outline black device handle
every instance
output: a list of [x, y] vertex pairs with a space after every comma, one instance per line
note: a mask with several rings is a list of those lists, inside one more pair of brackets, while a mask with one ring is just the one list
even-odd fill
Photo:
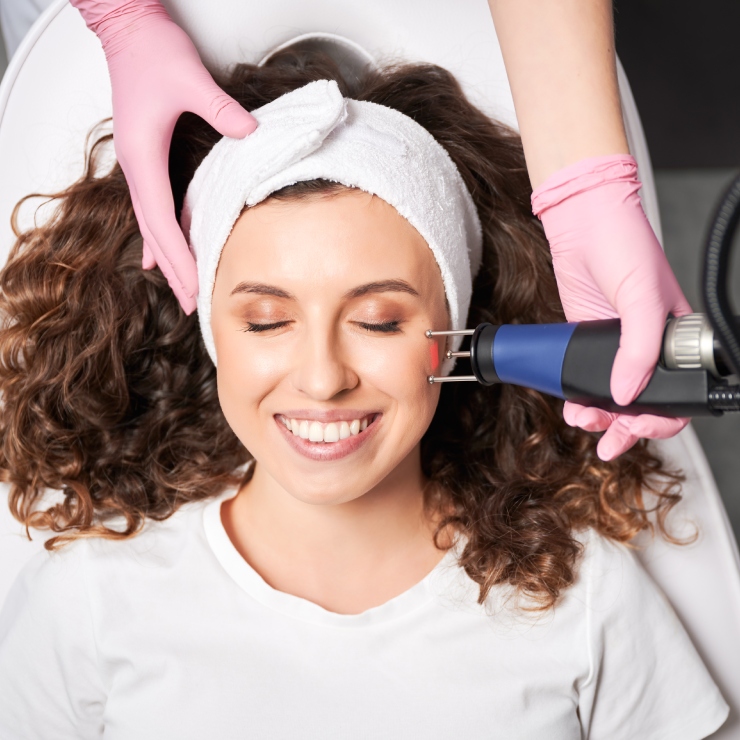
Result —
[[631, 405], [621, 406], [615, 403], [610, 393], [610, 382], [613, 363], [619, 346], [621, 322], [617, 318], [597, 321], [582, 322], [576, 328], [566, 350], [562, 370], [562, 388], [566, 399], [586, 405], [620, 413], [635, 414], [645, 413], [657, 415], [678, 417], [682, 416], [719, 415], [721, 411], [711, 408], [709, 402], [710, 394], [715, 385], [710, 376], [705, 370], [669, 370], [658, 364], [648, 385]]

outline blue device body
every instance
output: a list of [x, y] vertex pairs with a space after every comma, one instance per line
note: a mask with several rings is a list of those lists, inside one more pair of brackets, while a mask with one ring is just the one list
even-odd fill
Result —
[[621, 325], [619, 319], [587, 322], [532, 325], [494, 325], [485, 323], [477, 327], [471, 339], [470, 358], [474, 376], [482, 384], [506, 383], [527, 387], [558, 398], [621, 413], [636, 414], [645, 413], [673, 417], [719, 414], [718, 405], [722, 400], [714, 397], [722, 390], [705, 370], [670, 370], [659, 364], [645, 390], [628, 406], [619, 406], [612, 398], [610, 388], [612, 366], [619, 346]]
[[525, 386], [559, 398], [565, 398], [562, 385], [562, 371], [567, 349], [578, 323], [564, 323], [547, 325], [501, 325], [493, 338], [492, 359], [497, 377], [502, 382]]

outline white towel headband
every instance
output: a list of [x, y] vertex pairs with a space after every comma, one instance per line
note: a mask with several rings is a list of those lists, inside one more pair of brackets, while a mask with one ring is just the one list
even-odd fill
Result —
[[[257, 130], [243, 140], [223, 138], [211, 150], [196, 171], [185, 196], [182, 223], [197, 262], [199, 289], [197, 304], [202, 335], [211, 359], [216, 365], [216, 353], [211, 327], [212, 292], [221, 251], [244, 207], [257, 204], [284, 186], [320, 177], [372, 193], [391, 205], [414, 226], [430, 247], [441, 271], [453, 329], [464, 329], [472, 291], [472, 280], [480, 267], [482, 242], [481, 226], [473, 200], [448, 153], [425, 128], [395, 109], [369, 102], [343, 98], [335, 81], [319, 80], [282, 96], [252, 112], [259, 124]], [[453, 362], [444, 362], [441, 373], [450, 372]]]

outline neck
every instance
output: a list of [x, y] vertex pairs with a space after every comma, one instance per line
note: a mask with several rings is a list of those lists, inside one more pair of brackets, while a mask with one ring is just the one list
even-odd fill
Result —
[[411, 586], [426, 574], [443, 555], [433, 544], [434, 521], [424, 511], [424, 480], [418, 445], [395, 470], [374, 488], [353, 500], [337, 504], [320, 505], [303, 502], [283, 489], [273, 477], [258, 465], [251, 480], [222, 509], [222, 519], [232, 541], [245, 559], [275, 588], [300, 595], [339, 611], [354, 611], [379, 603]]

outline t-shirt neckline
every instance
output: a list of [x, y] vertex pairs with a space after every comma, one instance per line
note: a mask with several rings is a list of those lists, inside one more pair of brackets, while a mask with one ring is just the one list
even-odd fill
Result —
[[382, 604], [358, 614], [341, 614], [330, 611], [309, 600], [277, 590], [268, 584], [240, 554], [227, 534], [221, 519], [221, 504], [236, 495], [238, 489], [230, 490], [207, 503], [203, 510], [203, 521], [206, 538], [216, 558], [227, 573], [240, 588], [261, 604], [282, 614], [303, 621], [326, 626], [346, 628], [361, 628], [400, 618], [432, 601], [449, 578], [459, 569], [455, 547], [447, 551], [435, 567], [421, 580], [402, 593]]

